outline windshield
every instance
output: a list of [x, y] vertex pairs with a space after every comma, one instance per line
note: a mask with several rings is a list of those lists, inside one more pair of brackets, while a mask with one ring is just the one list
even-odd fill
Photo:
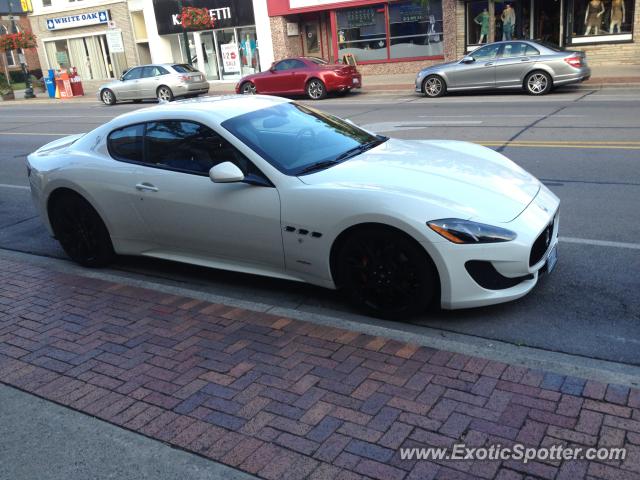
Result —
[[224, 121], [221, 125], [276, 168], [287, 175], [298, 175], [304, 173], [311, 173], [315, 164], [319, 165], [317, 169], [328, 168], [336, 163], [347, 160], [351, 155], [344, 155], [352, 151], [358, 154], [383, 142], [387, 138], [373, 135], [339, 118], [296, 103], [285, 103], [248, 113]]
[[315, 57], [304, 57], [314, 63], [322, 65], [324, 64], [328, 64], [329, 63], [325, 60], [321, 58]]
[[197, 70], [191, 66], [187, 64], [177, 64], [172, 66], [175, 71], [179, 73], [182, 73], [197, 72]]

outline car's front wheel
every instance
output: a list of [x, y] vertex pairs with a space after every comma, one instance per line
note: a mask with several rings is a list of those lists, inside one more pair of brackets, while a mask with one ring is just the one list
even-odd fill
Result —
[[547, 93], [551, 90], [552, 86], [552, 80], [549, 74], [545, 72], [541, 71], [534, 71], [527, 75], [524, 82], [525, 88], [528, 93], [532, 95], [543, 95]]
[[422, 90], [425, 96], [435, 98], [443, 96], [446, 92], [446, 85], [444, 80], [440, 76], [436, 75], [427, 76], [423, 82]]
[[169, 87], [165, 86], [160, 86], [157, 90], [157, 97], [159, 101], [164, 101], [169, 102], [173, 101], [174, 97], [172, 90]]
[[240, 89], [240, 93], [246, 95], [252, 95], [256, 94], [256, 85], [251, 82], [246, 82], [244, 83], [243, 83]]
[[114, 259], [115, 255], [110, 235], [104, 223], [97, 212], [88, 201], [79, 195], [70, 192], [57, 195], [52, 201], [49, 210], [50, 220], [55, 236], [68, 256], [74, 261], [84, 266], [91, 267], [102, 267], [108, 265]]
[[116, 101], [115, 95], [112, 90], [108, 89], [104, 89], [101, 93], [101, 98], [104, 104], [109, 105], [113, 105], [117, 102]]
[[326, 96], [327, 92], [326, 88], [324, 84], [321, 80], [315, 78], [310, 80], [307, 84], [306, 88], [306, 92], [309, 98], [313, 100], [318, 100], [322, 99]]
[[372, 227], [359, 229], [349, 235], [339, 248], [336, 259], [337, 283], [357, 306], [373, 316], [390, 319], [406, 319], [424, 311], [431, 302], [437, 289], [437, 273], [432, 261], [422, 247], [414, 240], [403, 233], [393, 229]]

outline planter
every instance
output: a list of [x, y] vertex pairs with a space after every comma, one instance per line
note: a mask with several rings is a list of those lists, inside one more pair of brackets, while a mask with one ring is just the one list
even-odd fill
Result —
[[15, 100], [15, 95], [13, 91], [11, 91], [9, 92], [0, 94], [0, 99], [3, 101], [11, 100]]

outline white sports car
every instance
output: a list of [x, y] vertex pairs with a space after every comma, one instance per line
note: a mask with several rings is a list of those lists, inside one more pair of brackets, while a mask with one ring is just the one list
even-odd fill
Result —
[[522, 297], [534, 287], [542, 270], [550, 271], [556, 263], [559, 199], [540, 182], [498, 152], [474, 144], [455, 141], [406, 141], [376, 135], [352, 123], [286, 99], [262, 96], [231, 96], [170, 103], [125, 114], [86, 134], [74, 135], [47, 144], [28, 157], [28, 171], [33, 198], [49, 230], [73, 260], [90, 268], [107, 265], [116, 254], [141, 255], [303, 282], [344, 291], [369, 313], [386, 318], [404, 318], [422, 311], [432, 302], [448, 309], [489, 305]]

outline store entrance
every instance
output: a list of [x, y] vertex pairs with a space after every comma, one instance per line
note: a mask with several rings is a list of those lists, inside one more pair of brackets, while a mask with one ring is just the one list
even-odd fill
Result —
[[534, 5], [534, 34], [532, 38], [558, 45], [561, 45], [561, 0], [535, 0]]

